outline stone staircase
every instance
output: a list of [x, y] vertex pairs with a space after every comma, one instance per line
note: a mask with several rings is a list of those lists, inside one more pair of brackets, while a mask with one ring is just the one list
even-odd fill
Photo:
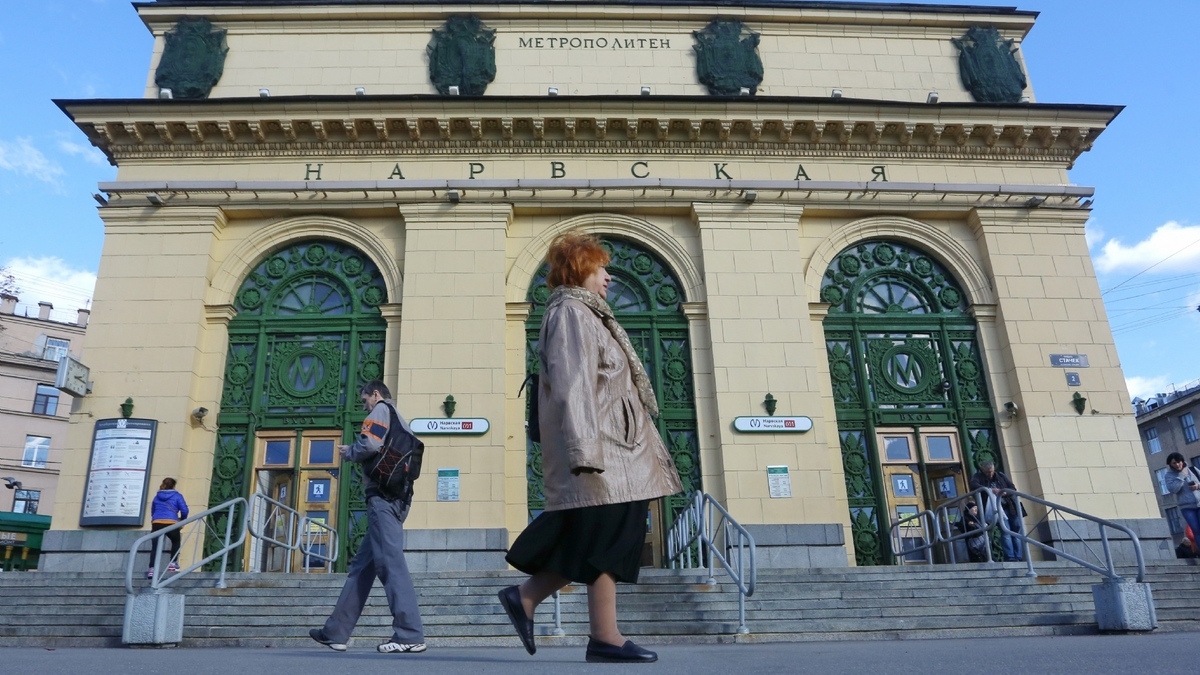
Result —
[[[709, 587], [697, 571], [644, 570], [639, 586], [621, 586], [618, 607], [622, 632], [647, 644], [882, 639], [1016, 635], [1053, 635], [1097, 632], [1090, 586], [1099, 581], [1098, 575], [1068, 563], [1038, 563], [1036, 578], [1026, 578], [1024, 566], [1014, 564], [847, 568], [764, 569], [759, 572], [757, 592], [747, 602], [748, 635], [737, 635], [737, 592], [728, 580]], [[344, 575], [229, 574], [227, 589], [212, 588], [216, 575], [203, 574], [180, 581], [175, 590], [186, 594], [184, 646], [294, 646], [310, 644], [306, 631], [321, 624], [339, 593]], [[125, 594], [119, 575], [21, 572], [0, 574], [0, 646], [119, 646]], [[434, 646], [520, 645], [495, 597], [497, 590], [525, 578], [516, 572], [414, 574], [428, 641]], [[1200, 630], [1200, 567], [1191, 561], [1164, 561], [1148, 568], [1161, 630]], [[587, 639], [586, 592], [573, 585], [562, 593], [563, 637], [549, 636], [554, 614], [549, 601], [538, 610], [539, 645], [578, 645]], [[376, 586], [355, 636], [361, 647], [390, 637], [390, 618], [381, 589]]]

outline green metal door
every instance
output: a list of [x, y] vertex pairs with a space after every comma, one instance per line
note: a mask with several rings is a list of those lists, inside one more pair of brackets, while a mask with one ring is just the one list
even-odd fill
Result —
[[[294, 431], [298, 439], [306, 431], [336, 432], [348, 443], [364, 419], [357, 393], [363, 383], [382, 377], [386, 325], [378, 306], [387, 301], [385, 285], [377, 267], [363, 254], [341, 243], [318, 240], [292, 243], [264, 257], [247, 276], [235, 297], [236, 317], [230, 321], [228, 349], [209, 503], [211, 507], [235, 497], [248, 497], [257, 489], [254, 479], [255, 435], [261, 431]], [[342, 570], [361, 542], [366, 529], [365, 497], [358, 468], [344, 463], [333, 471], [338, 481], [335, 525], [341, 537], [338, 569]], [[213, 522], [214, 531], [224, 533], [225, 522]], [[295, 452], [294, 468], [300, 469], [300, 454]], [[211, 538], [205, 546], [217, 546]]]
[[833, 260], [823, 279], [820, 298], [831, 306], [824, 327], [856, 555], [857, 565], [892, 564], [887, 513], [876, 429], [894, 427], [920, 428], [925, 427], [954, 428], [962, 441], [965, 469], [971, 472], [985, 458], [1001, 463], [996, 447], [995, 423], [976, 334], [976, 323], [967, 310], [966, 297], [951, 274], [931, 256], [904, 243], [868, 240], [845, 249]]
[[[610, 237], [601, 240], [611, 259], [607, 268], [611, 276], [607, 300], [644, 362], [660, 403], [661, 415], [657, 421], [657, 427], [676, 463], [684, 488], [680, 494], [665, 498], [661, 514], [665, 524], [671, 523], [679, 511], [687, 506], [686, 495], [701, 487], [701, 478], [688, 325], [680, 304], [684, 301], [678, 279], [657, 255], [628, 240]], [[549, 267], [544, 264], [535, 275], [527, 297], [532, 307], [527, 324], [527, 372], [538, 373], [537, 343], [546, 302], [550, 294], [545, 282]], [[531, 521], [545, 506], [540, 445], [527, 440], [528, 507]], [[661, 537], [664, 522], [650, 524]]]

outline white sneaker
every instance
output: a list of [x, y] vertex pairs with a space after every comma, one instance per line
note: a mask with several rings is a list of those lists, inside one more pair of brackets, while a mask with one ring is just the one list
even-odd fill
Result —
[[170, 562], [167, 568], [167, 572], [179, 572], [179, 566], [174, 562]]
[[146, 574], [146, 578], [149, 579], [153, 579], [154, 577], [155, 571], [153, 567], [152, 567], [147, 570]]
[[418, 653], [426, 651], [427, 647], [425, 643], [419, 643], [407, 644], [397, 643], [393, 641], [388, 641], [377, 646], [377, 651], [381, 653]]

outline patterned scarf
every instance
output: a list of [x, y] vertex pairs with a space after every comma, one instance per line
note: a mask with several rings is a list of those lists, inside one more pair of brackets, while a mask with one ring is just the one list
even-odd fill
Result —
[[548, 304], [555, 304], [557, 299], [561, 297], [572, 298], [584, 304], [596, 313], [622, 349], [628, 360], [634, 384], [638, 391], [639, 397], [651, 417], [659, 417], [659, 406], [647, 373], [626, 332], [617, 321], [610, 306], [599, 295], [581, 287], [571, 286], [558, 286], [553, 292]]

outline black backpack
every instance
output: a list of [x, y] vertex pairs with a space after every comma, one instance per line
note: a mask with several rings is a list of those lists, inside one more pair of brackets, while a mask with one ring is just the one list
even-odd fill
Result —
[[391, 501], [400, 500], [407, 504], [411, 504], [413, 493], [413, 484], [420, 474], [424, 448], [423, 442], [404, 428], [394, 407], [384, 402], [389, 410], [390, 420], [389, 430], [384, 439], [379, 453], [362, 464], [366, 475], [375, 482], [382, 497]]

